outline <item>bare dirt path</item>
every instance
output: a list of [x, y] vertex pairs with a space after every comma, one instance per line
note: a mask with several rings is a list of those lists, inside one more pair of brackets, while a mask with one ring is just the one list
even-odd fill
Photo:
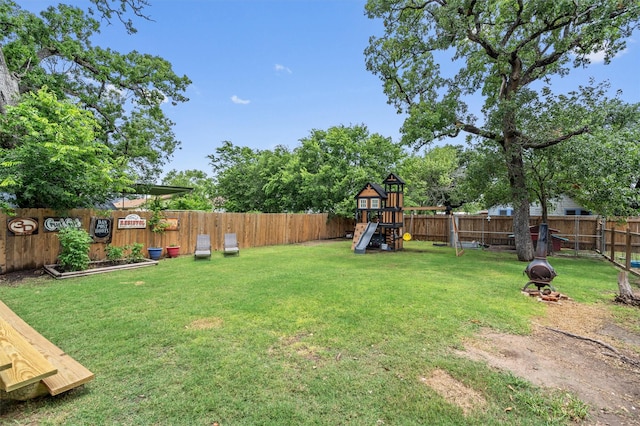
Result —
[[[615, 324], [604, 306], [584, 305], [570, 301], [549, 304], [548, 315], [535, 321], [533, 325], [533, 333], [529, 336], [512, 335], [485, 330], [473, 339], [465, 343], [465, 350], [457, 353], [475, 360], [483, 360], [496, 369], [506, 370], [539, 386], [569, 390], [591, 406], [590, 417], [584, 425], [640, 425], [640, 336]], [[569, 334], [586, 338], [577, 338]]]

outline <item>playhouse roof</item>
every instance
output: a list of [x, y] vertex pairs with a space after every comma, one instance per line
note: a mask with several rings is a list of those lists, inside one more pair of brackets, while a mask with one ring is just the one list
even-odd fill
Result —
[[374, 183], [369, 182], [371, 183], [368, 183], [358, 192], [354, 198], [360, 198], [365, 191], [370, 191], [372, 190], [376, 192], [380, 197], [385, 199], [387, 198], [387, 194], [385, 190], [381, 185]]
[[393, 173], [390, 173], [387, 177], [383, 182], [385, 184], [405, 184], [405, 181]]

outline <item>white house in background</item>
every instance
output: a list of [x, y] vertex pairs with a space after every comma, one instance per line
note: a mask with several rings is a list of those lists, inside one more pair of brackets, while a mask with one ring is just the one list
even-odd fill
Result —
[[[567, 215], [592, 215], [592, 213], [581, 206], [568, 196], [562, 196], [561, 198], [554, 200], [548, 210], [548, 216]], [[489, 216], [513, 216], [513, 207], [509, 205], [501, 205], [489, 208], [488, 211]], [[538, 202], [530, 204], [530, 216], [542, 216], [542, 208]]]

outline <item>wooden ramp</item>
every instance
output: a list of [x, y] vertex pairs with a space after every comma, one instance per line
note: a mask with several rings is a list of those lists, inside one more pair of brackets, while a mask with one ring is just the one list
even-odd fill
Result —
[[[65, 353], [27, 324], [0, 300], [0, 368], [5, 367], [0, 373], [0, 389], [6, 393], [1, 396], [10, 399], [18, 399], [22, 400], [48, 394], [56, 395], [69, 390], [93, 380], [94, 374]], [[7, 360], [11, 365], [6, 367]]]

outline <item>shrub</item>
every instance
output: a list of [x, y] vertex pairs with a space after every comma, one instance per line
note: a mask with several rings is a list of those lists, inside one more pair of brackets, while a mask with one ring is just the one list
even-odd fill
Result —
[[63, 227], [58, 233], [58, 237], [61, 245], [61, 250], [58, 258], [58, 262], [61, 269], [65, 272], [87, 270], [90, 260], [89, 255], [90, 245], [92, 240], [88, 233], [84, 229], [72, 226]]
[[125, 248], [129, 250], [129, 254], [128, 254], [127, 258], [130, 263], [134, 263], [139, 262], [144, 259], [144, 257], [142, 253], [142, 250], [144, 246], [142, 243], [134, 243], [130, 245], [127, 245]]
[[124, 248], [122, 247], [117, 246], [107, 245], [105, 249], [107, 258], [110, 261], [115, 262], [123, 259], [124, 257]]
[[113, 262], [122, 261], [126, 261], [126, 263], [136, 263], [142, 261], [144, 257], [142, 253], [142, 250], [144, 246], [142, 243], [133, 243], [122, 247], [109, 245], [105, 248], [107, 259]]

